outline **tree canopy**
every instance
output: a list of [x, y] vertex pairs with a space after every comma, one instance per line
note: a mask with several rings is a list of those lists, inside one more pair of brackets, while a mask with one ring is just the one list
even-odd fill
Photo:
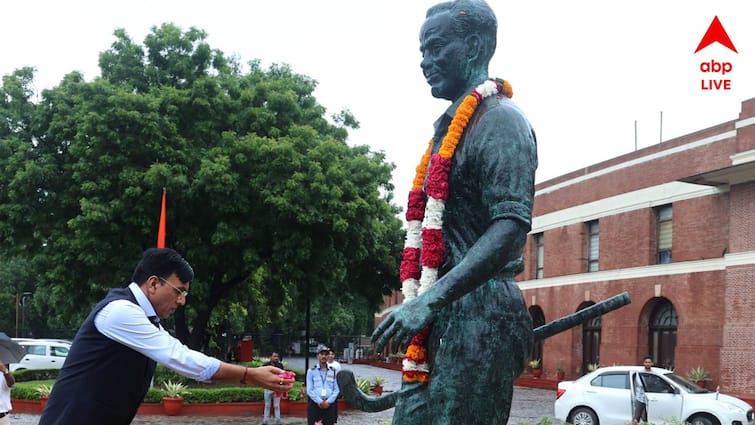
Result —
[[386, 292], [398, 285], [397, 271], [403, 233], [392, 198], [391, 173], [394, 169], [381, 152], [346, 144], [348, 129], [359, 125], [347, 109], [328, 120], [313, 94], [317, 82], [283, 64], [262, 69], [257, 59], [245, 66], [207, 45], [205, 32], [192, 28], [185, 32], [170, 23], [152, 29], [142, 46], [130, 39], [124, 30], [116, 30], [112, 47], [99, 55], [101, 76], [87, 82], [78, 72], [68, 73], [56, 87], [43, 91], [40, 100], [33, 101], [33, 68], [22, 68], [3, 78], [0, 95], [0, 261], [24, 261], [35, 281], [34, 305], [46, 315], [48, 327], [76, 327], [110, 287], [125, 286], [143, 250], [155, 245], [161, 190], [167, 189], [167, 245], [183, 254], [196, 271], [188, 304], [174, 316], [177, 335], [195, 349], [204, 347], [223, 321], [246, 321], [246, 326], [284, 326], [286, 314], [300, 310], [305, 300], [350, 294], [374, 312]]

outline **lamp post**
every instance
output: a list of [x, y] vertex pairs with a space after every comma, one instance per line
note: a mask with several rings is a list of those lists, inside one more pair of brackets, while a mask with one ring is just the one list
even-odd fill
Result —
[[21, 294], [20, 300], [21, 308], [21, 323], [22, 321], [21, 329], [22, 337], [26, 338], [25, 315], [25, 303], [27, 298], [33, 295], [33, 293], [29, 292], [23, 292], [25, 293]]
[[18, 338], [19, 336], [19, 311], [20, 297], [18, 291], [16, 294], [16, 300], [15, 305], [16, 309], [15, 314], [16, 312], [15, 329], [15, 337]]

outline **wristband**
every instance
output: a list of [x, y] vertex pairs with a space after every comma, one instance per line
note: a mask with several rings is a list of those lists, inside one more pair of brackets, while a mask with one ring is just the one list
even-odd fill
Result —
[[246, 384], [246, 380], [248, 371], [250, 369], [246, 368], [245, 369], [244, 374], [242, 379], [239, 383]]

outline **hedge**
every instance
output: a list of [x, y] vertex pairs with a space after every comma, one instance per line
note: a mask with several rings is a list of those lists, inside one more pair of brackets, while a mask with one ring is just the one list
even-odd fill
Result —
[[[190, 393], [184, 396], [185, 403], [218, 403], [241, 402], [255, 402], [264, 400], [264, 391], [262, 388], [249, 386], [234, 386], [203, 388], [201, 385], [196, 387], [193, 386], [189, 389]], [[37, 380], [39, 381], [17, 382], [12, 391], [12, 398], [20, 400], [38, 400], [39, 396], [36, 391], [37, 387], [43, 384], [54, 385], [54, 380]], [[144, 399], [144, 403], [160, 403], [166, 392], [159, 387], [150, 387]], [[301, 393], [301, 384], [296, 382], [291, 392], [297, 395]], [[303, 401], [307, 398], [299, 398]]]

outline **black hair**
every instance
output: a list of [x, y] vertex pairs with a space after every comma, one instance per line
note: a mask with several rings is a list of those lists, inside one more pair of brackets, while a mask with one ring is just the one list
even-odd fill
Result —
[[152, 275], [167, 279], [170, 275], [175, 273], [181, 282], [186, 283], [190, 282], [194, 276], [193, 270], [189, 263], [175, 250], [168, 248], [150, 248], [144, 252], [132, 275], [132, 281], [141, 285]]

